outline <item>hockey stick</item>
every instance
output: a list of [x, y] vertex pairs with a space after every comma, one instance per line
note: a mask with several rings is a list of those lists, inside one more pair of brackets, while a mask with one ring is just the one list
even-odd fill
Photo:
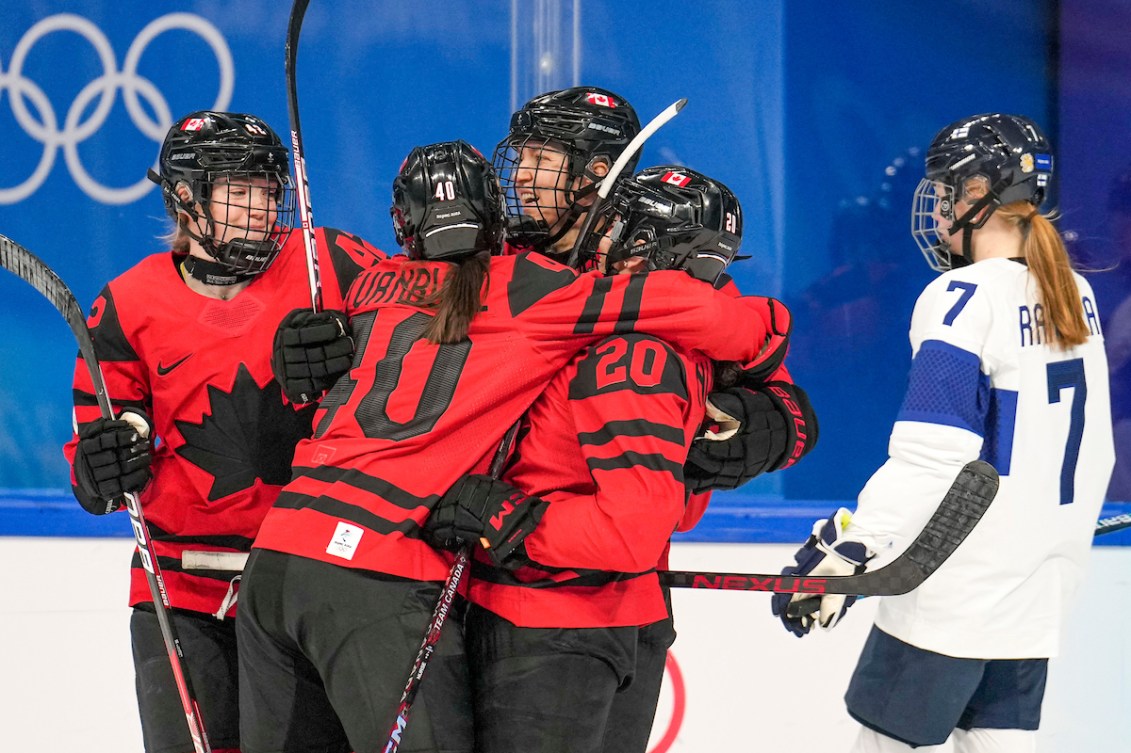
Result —
[[998, 473], [989, 463], [977, 460], [969, 463], [961, 470], [937, 509], [920, 533], [904, 552], [888, 564], [876, 570], [857, 575], [819, 577], [772, 574], [728, 573], [689, 571], [660, 571], [661, 583], [674, 587], [817, 594], [891, 595], [905, 594], [920, 585], [954, 552], [982, 517], [998, 491]]
[[[417, 694], [425, 671], [432, 656], [462, 579], [470, 566], [470, 546], [464, 546], [459, 549], [445, 582], [406, 683], [383, 753], [396, 753], [407, 725], [409, 712]], [[489, 469], [489, 474], [496, 479], [501, 473], [506, 459], [522, 421], [518, 421], [508, 429], [497, 450]]]
[[[1098, 520], [1093, 531], [1093, 538], [1099, 536], [1119, 531], [1131, 527], [1131, 514], [1126, 513]], [[799, 618], [814, 613], [820, 609], [820, 599], [806, 599], [792, 602], [787, 607], [788, 617], [793, 618]]]
[[1093, 535], [1098, 536], [1116, 532], [1131, 527], [1131, 513], [1126, 513], [1119, 515], [1098, 520]]
[[304, 155], [298, 101], [296, 74], [299, 38], [302, 24], [309, 0], [294, 0], [290, 15], [285, 47], [285, 67], [288, 111], [291, 128], [291, 135], [295, 188], [306, 258], [313, 310], [321, 311], [323, 306], [321, 277], [314, 234], [314, 227]]
[[[77, 341], [81, 355], [91, 378], [96, 399], [103, 418], [113, 419], [113, 411], [85, 317], [72, 291], [44, 262], [25, 248], [0, 234], [0, 266], [28, 283], [52, 303], [63, 316]], [[200, 713], [199, 706], [184, 665], [184, 657], [178, 637], [168, 615], [170, 604], [162, 575], [156, 558], [151, 555], [152, 545], [139, 500], [135, 494], [126, 494], [124, 498], [160, 628], [194, 748], [197, 753], [210, 753], [211, 749]]]
[[591, 232], [596, 222], [598, 210], [611, 191], [614, 184], [627, 164], [643, 145], [655, 132], [678, 114], [687, 103], [687, 98], [682, 98], [666, 108], [644, 127], [629, 143], [615, 161], [598, 188], [595, 199], [588, 209], [581, 230], [578, 235], [566, 263], [570, 268], [575, 268], [579, 260], [582, 244]]

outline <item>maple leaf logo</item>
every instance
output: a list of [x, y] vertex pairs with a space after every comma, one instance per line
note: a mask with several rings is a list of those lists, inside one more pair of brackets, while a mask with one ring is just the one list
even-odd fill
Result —
[[277, 382], [271, 380], [264, 389], [259, 387], [245, 365], [241, 363], [230, 393], [212, 385], [207, 386], [207, 399], [212, 412], [205, 415], [200, 423], [177, 420], [176, 424], [186, 443], [175, 452], [214, 477], [208, 499], [213, 501], [251, 487], [257, 478], [268, 484], [282, 485], [290, 482], [295, 444], [311, 435], [314, 405], [297, 411], [283, 403]]

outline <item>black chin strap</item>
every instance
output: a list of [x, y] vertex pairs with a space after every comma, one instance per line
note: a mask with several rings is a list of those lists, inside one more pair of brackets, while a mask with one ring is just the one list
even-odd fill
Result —
[[[997, 208], [997, 191], [991, 190], [974, 204], [962, 217], [955, 220], [950, 229], [949, 233], [953, 238], [953, 233], [960, 229], [962, 233], [962, 253], [959, 258], [951, 251], [949, 252], [950, 268], [962, 267], [973, 263], [972, 254], [972, 235], [973, 231], [982, 227]], [[993, 205], [977, 222], [973, 221], [980, 211]]]
[[184, 272], [201, 282], [208, 285], [221, 286], [229, 286], [250, 280], [255, 277], [255, 273], [247, 273], [235, 272], [219, 262], [199, 258], [190, 255], [185, 258], [181, 265]]

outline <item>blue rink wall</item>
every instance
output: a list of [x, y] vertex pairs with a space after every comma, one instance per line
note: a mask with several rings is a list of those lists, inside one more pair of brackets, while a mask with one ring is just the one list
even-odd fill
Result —
[[[581, 82], [603, 85], [627, 96], [645, 121], [677, 98], [688, 97], [689, 106], [646, 145], [641, 164], [684, 163], [725, 181], [744, 201], [747, 260], [732, 267], [742, 290], [781, 297], [796, 315], [790, 369], [814, 400], [821, 422], [820, 445], [797, 468], [758, 479], [740, 492], [717, 495], [707, 518], [688, 540], [796, 542], [814, 519], [852, 500], [886, 455], [887, 437], [905, 386], [909, 354], [907, 327], [914, 299], [931, 275], [907, 233], [909, 208], [926, 144], [941, 125], [973, 112], [1002, 110], [1026, 113], [1045, 125], [1058, 149], [1059, 209], [1075, 254], [1092, 273], [1111, 353], [1118, 459], [1109, 512], [1131, 496], [1131, 271], [1131, 175], [1119, 180], [1131, 167], [1131, 50], [1125, 43], [1131, 8], [1115, 0], [955, 0], [949, 3], [600, 1], [594, 0], [423, 0], [413, 3], [312, 0], [300, 44], [299, 91], [313, 208], [318, 223], [355, 231], [387, 249], [395, 247], [387, 210], [391, 178], [412, 145], [462, 137], [488, 152], [504, 133], [511, 110], [539, 91]], [[167, 230], [159, 193], [144, 178], [171, 117], [210, 106], [259, 113], [285, 136], [288, 127], [282, 70], [287, 5], [265, 0], [66, 2], [8, 0], [0, 8], [0, 230], [46, 259], [88, 307], [105, 281], [163, 246], [157, 237]], [[0, 535], [128, 536], [124, 518], [92, 519], [78, 511], [68, 495], [68, 470], [60, 449], [70, 433], [70, 383], [75, 343], [58, 313], [31, 288], [8, 274], [0, 278]]]

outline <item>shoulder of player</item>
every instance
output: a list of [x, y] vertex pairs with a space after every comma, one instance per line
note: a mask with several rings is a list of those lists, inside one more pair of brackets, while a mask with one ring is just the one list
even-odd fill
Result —
[[[348, 260], [358, 267], [367, 268], [390, 256], [359, 235], [339, 228], [320, 226], [315, 228], [315, 242], [320, 251], [334, 259]], [[303, 247], [304, 241], [301, 228], [296, 228], [288, 239], [288, 244], [297, 244], [300, 249]]]
[[176, 270], [177, 258], [171, 252], [167, 251], [147, 256], [108, 282], [99, 293], [100, 297], [110, 294], [118, 307], [129, 307], [134, 304], [147, 308], [153, 306], [155, 298], [160, 299], [160, 291], [163, 286], [174, 281], [183, 284]]

